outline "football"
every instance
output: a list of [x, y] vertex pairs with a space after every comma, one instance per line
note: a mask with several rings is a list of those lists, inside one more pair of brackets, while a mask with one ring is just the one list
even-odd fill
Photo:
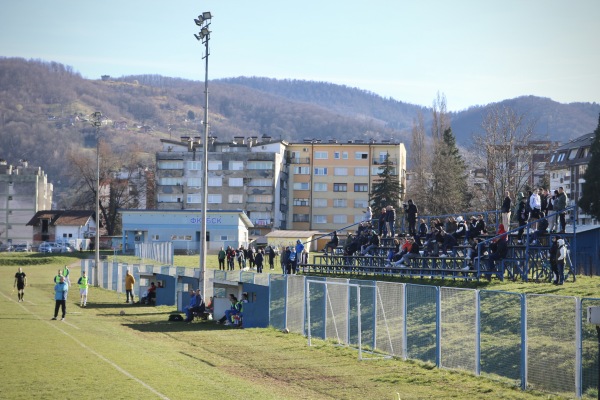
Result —
[[123, 310], [121, 310], [119, 314], [122, 316], [123, 315], [125, 315], [125, 311]]

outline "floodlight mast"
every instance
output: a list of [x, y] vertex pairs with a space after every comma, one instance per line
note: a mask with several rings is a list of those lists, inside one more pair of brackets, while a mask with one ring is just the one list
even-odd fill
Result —
[[208, 164], [208, 132], [209, 128], [208, 121], [208, 63], [210, 32], [209, 27], [211, 22], [212, 16], [210, 12], [204, 12], [193, 21], [200, 28], [200, 32], [193, 35], [197, 40], [202, 42], [205, 47], [205, 53], [203, 57], [205, 61], [204, 117], [202, 122], [204, 126], [203, 139], [203, 152], [202, 195], [201, 226], [201, 232], [199, 244], [199, 267], [200, 271], [199, 278], [199, 286], [202, 291], [202, 295], [206, 295], [206, 281], [205, 277], [206, 269], [207, 240], [206, 242], [207, 230], [206, 222], [207, 216], [207, 201], [208, 191], [207, 186], [208, 174], [207, 170]]

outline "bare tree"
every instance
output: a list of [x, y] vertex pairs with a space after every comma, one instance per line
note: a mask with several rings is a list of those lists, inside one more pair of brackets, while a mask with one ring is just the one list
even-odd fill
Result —
[[424, 120], [423, 114], [419, 111], [416, 118], [413, 122], [412, 133], [412, 138], [409, 157], [412, 165], [412, 177], [410, 187], [407, 188], [407, 198], [413, 200], [420, 208], [422, 213], [426, 212], [428, 205], [427, 201], [429, 188], [429, 179], [431, 174], [430, 163], [431, 158], [427, 145]]
[[[140, 204], [140, 199], [146, 197], [146, 180], [141, 172], [144, 168], [142, 164], [142, 154], [135, 150], [116, 153], [106, 144], [101, 142], [100, 149], [100, 218], [109, 236], [119, 232], [121, 225], [118, 210], [124, 208], [138, 208]], [[94, 151], [83, 153], [79, 151], [74, 151], [68, 154], [67, 159], [71, 166], [71, 180], [73, 184], [74, 195], [70, 207], [76, 209], [94, 210], [96, 194], [96, 155]]]
[[514, 199], [515, 193], [526, 191], [531, 171], [531, 161], [534, 150], [530, 143], [532, 139], [535, 123], [528, 120], [523, 114], [517, 114], [511, 107], [496, 107], [485, 116], [482, 123], [482, 132], [474, 134], [473, 138], [474, 144], [474, 152], [477, 164], [486, 171], [488, 186], [486, 203], [489, 209], [495, 209], [500, 206], [505, 196], [505, 192], [510, 191]]

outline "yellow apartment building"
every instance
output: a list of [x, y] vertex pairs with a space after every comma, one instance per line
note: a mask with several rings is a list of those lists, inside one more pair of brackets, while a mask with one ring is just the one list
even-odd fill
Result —
[[[289, 186], [288, 229], [327, 232], [334, 230], [341, 230], [345, 234], [344, 228], [364, 219], [364, 212], [369, 204], [369, 196], [372, 187], [378, 178], [381, 164], [388, 155], [394, 166], [394, 174], [398, 175], [401, 186], [406, 188], [406, 150], [404, 144], [397, 141], [352, 140], [343, 143], [333, 140], [322, 142], [318, 140], [306, 140], [301, 143], [290, 143], [287, 148], [289, 171]], [[394, 204], [395, 209], [401, 209], [399, 204]], [[352, 231], [357, 230], [355, 226], [348, 229]], [[403, 192], [399, 198], [403, 199]]]

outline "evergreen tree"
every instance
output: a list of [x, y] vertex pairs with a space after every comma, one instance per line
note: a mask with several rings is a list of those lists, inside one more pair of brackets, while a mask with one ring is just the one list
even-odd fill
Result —
[[585, 182], [582, 187], [582, 196], [579, 201], [578, 204], [581, 209], [588, 214], [593, 216], [598, 220], [600, 220], [600, 115], [598, 125], [594, 133], [595, 136], [590, 148], [591, 158], [584, 176]]
[[389, 152], [380, 166], [380, 171], [377, 178], [372, 185], [372, 190], [369, 196], [369, 199], [372, 209], [374, 215], [379, 215], [382, 209], [387, 206], [391, 205], [397, 208], [399, 204], [401, 190], [403, 189], [399, 180], [398, 170], [394, 175], [394, 165], [389, 159]]

